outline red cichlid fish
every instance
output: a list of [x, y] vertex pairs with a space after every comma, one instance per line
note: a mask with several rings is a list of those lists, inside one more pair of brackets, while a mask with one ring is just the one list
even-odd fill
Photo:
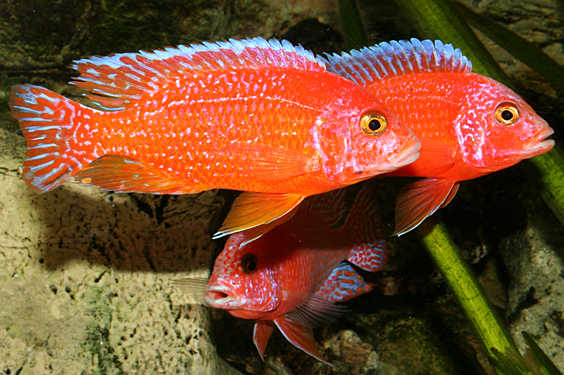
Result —
[[305, 197], [339, 188], [406, 165], [418, 157], [419, 141], [392, 113], [362, 87], [335, 74], [327, 72], [323, 61], [301, 47], [292, 46], [289, 42], [254, 38], [248, 40], [198, 44], [148, 52], [118, 54], [75, 61], [74, 67], [81, 75], [72, 83], [91, 92], [87, 96], [105, 110], [99, 111], [79, 104], [41, 87], [29, 85], [13, 86], [9, 103], [14, 117], [18, 119], [28, 145], [22, 176], [29, 187], [41, 193], [54, 189], [72, 176], [78, 181], [118, 192], [136, 192], [160, 194], [188, 194], [218, 188], [246, 191], [237, 199], [217, 237], [256, 226], [255, 237], [286, 220]]
[[364, 281], [349, 263], [340, 263], [345, 259], [363, 269], [374, 272], [383, 268], [386, 261], [386, 247], [377, 206], [374, 198], [363, 186], [342, 227], [337, 229], [332, 228], [341, 219], [346, 208], [343, 189], [307, 199], [292, 219], [291, 219], [254, 241], [242, 246], [247, 239], [245, 231], [230, 236], [223, 250], [216, 260], [213, 272], [205, 290], [205, 300], [213, 307], [227, 310], [232, 316], [256, 320], [253, 336], [253, 340], [262, 358], [275, 325], [279, 328], [283, 335], [295, 346], [323, 362], [328, 363], [321, 354], [314, 339], [312, 327], [334, 319], [344, 309], [333, 302], [341, 302], [371, 290], [372, 286]]
[[329, 70], [341, 75], [365, 87], [394, 112], [402, 122], [412, 129], [422, 144], [419, 160], [388, 175], [429, 177], [406, 186], [399, 193], [396, 205], [396, 223], [395, 234], [400, 235], [412, 230], [438, 209], [446, 206], [456, 194], [460, 181], [472, 179], [512, 166], [520, 161], [550, 151], [555, 141], [545, 139], [554, 132], [543, 119], [516, 93], [493, 79], [471, 72], [471, 62], [457, 49], [438, 41], [422, 41], [411, 39], [411, 43], [407, 41], [384, 43], [375, 46], [328, 57]]

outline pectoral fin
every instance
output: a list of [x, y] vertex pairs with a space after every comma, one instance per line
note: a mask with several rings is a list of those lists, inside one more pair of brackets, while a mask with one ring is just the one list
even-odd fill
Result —
[[278, 147], [253, 143], [247, 143], [235, 142], [225, 147], [225, 153], [238, 156], [229, 161], [234, 170], [241, 174], [253, 179], [261, 181], [276, 181], [293, 178], [313, 171], [316, 167], [316, 159], [302, 152]]
[[245, 242], [247, 243], [267, 232], [275, 226], [282, 223], [290, 218], [289, 214], [302, 202], [305, 197], [297, 194], [284, 194], [264, 193], [244, 192], [234, 201], [233, 205], [222, 226], [213, 238], [215, 239], [244, 230], [257, 227], [252, 234], [255, 237], [251, 237]]
[[437, 178], [427, 178], [405, 186], [400, 191], [397, 198], [395, 211], [396, 221], [396, 226], [394, 234], [399, 236], [408, 232], [417, 227], [424, 219], [433, 214], [436, 210], [445, 206], [452, 200], [458, 190], [459, 182]]

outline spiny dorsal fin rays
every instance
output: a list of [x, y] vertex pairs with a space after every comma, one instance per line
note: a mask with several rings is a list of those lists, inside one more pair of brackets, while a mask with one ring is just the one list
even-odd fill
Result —
[[386, 78], [420, 72], [439, 72], [443, 71], [456, 72], [471, 72], [471, 62], [463, 55], [459, 49], [455, 49], [451, 44], [445, 44], [438, 40], [434, 42], [427, 40], [420, 41], [413, 38], [409, 41], [402, 40], [398, 41], [384, 42], [371, 47], [366, 47], [359, 50], [353, 50], [348, 53], [326, 55], [328, 70], [365, 86], [369, 83]]
[[105, 57], [95, 56], [75, 61], [73, 66], [81, 75], [72, 83], [93, 93], [86, 95], [106, 110], [122, 110], [145, 95], [152, 95], [168, 85], [178, 85], [179, 80], [188, 79], [196, 73], [235, 69], [255, 69], [267, 67], [277, 67], [294, 68], [310, 71], [326, 71], [325, 61], [300, 45], [296, 46], [285, 40], [279, 41], [275, 39], [266, 40], [257, 36], [256, 38], [240, 40], [232, 39], [223, 42], [196, 44], [188, 46], [181, 45], [175, 48], [170, 47], [152, 52], [122, 53]]
[[338, 189], [330, 192], [309, 197], [305, 199], [300, 209], [297, 213], [299, 215], [303, 214], [305, 215], [314, 214], [318, 217], [322, 218], [325, 222], [331, 226], [336, 225], [341, 220], [347, 209], [347, 206], [345, 200], [345, 189]]

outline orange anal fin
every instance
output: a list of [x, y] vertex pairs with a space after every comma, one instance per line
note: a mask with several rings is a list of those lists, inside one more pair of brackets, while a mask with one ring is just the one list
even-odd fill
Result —
[[[267, 232], [275, 226], [287, 221], [290, 217], [284, 217], [300, 204], [305, 197], [297, 194], [284, 194], [266, 193], [244, 192], [234, 201], [233, 205], [222, 226], [213, 238], [216, 239], [234, 233], [251, 228], [262, 226], [263, 228], [256, 229], [252, 234], [256, 237], [248, 237], [247, 243]], [[274, 223], [275, 225], [269, 226], [264, 224]]]
[[426, 178], [404, 186], [400, 191], [397, 198], [395, 211], [396, 225], [394, 235], [401, 235], [406, 233], [417, 227], [424, 219], [431, 215], [438, 209], [444, 206], [450, 202], [456, 193], [459, 183], [454, 181], [437, 178]]
[[264, 361], [265, 350], [270, 337], [274, 330], [275, 325], [272, 321], [266, 320], [257, 320], [254, 327], [253, 337], [253, 341], [258, 351], [261, 358]]
[[286, 339], [296, 347], [317, 359], [329, 365], [334, 366], [326, 360], [320, 352], [314, 337], [312, 328], [309, 326], [303, 323], [298, 319], [290, 315], [283, 315], [273, 321], [274, 322]]
[[82, 170], [75, 175], [76, 181], [81, 183], [94, 185], [107, 190], [118, 192], [131, 192], [161, 194], [171, 194], [194, 193], [199, 191], [191, 186], [186, 187], [184, 181], [173, 178], [152, 165], [124, 156], [107, 155], [95, 160]]

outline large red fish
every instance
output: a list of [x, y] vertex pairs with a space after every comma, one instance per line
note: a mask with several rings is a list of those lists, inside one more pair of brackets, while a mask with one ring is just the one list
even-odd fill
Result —
[[247, 240], [245, 231], [230, 236], [223, 250], [216, 260], [213, 272], [205, 290], [205, 300], [213, 307], [227, 310], [231, 314], [237, 317], [256, 320], [253, 340], [262, 358], [275, 325], [291, 343], [319, 360], [327, 362], [319, 351], [313, 335], [312, 327], [335, 318], [342, 310], [342, 306], [336, 306], [333, 302], [341, 302], [371, 290], [371, 285], [366, 283], [348, 262], [340, 263], [345, 259], [366, 271], [378, 271], [384, 267], [386, 259], [386, 246], [375, 199], [364, 186], [357, 197], [343, 226], [337, 229], [332, 228], [342, 217], [345, 209], [343, 189], [310, 198], [304, 202], [293, 218], [251, 243], [241, 246]]
[[257, 236], [290, 216], [286, 214], [296, 208], [305, 197], [339, 188], [406, 165], [418, 157], [419, 142], [410, 130], [398, 122], [396, 116], [363, 88], [348, 80], [327, 71], [323, 61], [301, 47], [294, 47], [288, 42], [257, 38], [170, 48], [152, 52], [126, 53], [75, 61], [74, 68], [81, 74], [73, 84], [92, 92], [86, 95], [105, 110], [99, 111], [79, 104], [41, 87], [29, 85], [13, 86], [9, 105], [27, 140], [28, 148], [22, 176], [30, 188], [41, 193], [55, 188], [73, 176], [80, 182], [119, 192], [137, 192], [163, 194], [188, 194], [216, 188], [243, 190], [218, 235], [222, 235], [253, 227]]
[[472, 179], [512, 166], [520, 161], [550, 151], [555, 141], [545, 139], [554, 132], [543, 119], [516, 93], [493, 79], [471, 72], [471, 62], [456, 49], [439, 41], [434, 42], [411, 39], [411, 43], [407, 41], [385, 43], [339, 55], [328, 56], [329, 70], [339, 74], [365, 87], [391, 109], [395, 112], [399, 119], [411, 128], [422, 143], [419, 160], [390, 174], [394, 176], [406, 176], [429, 177], [406, 186], [399, 193], [396, 206], [396, 223], [395, 234], [401, 235], [413, 229], [439, 208], [446, 206], [456, 194], [460, 181]]

